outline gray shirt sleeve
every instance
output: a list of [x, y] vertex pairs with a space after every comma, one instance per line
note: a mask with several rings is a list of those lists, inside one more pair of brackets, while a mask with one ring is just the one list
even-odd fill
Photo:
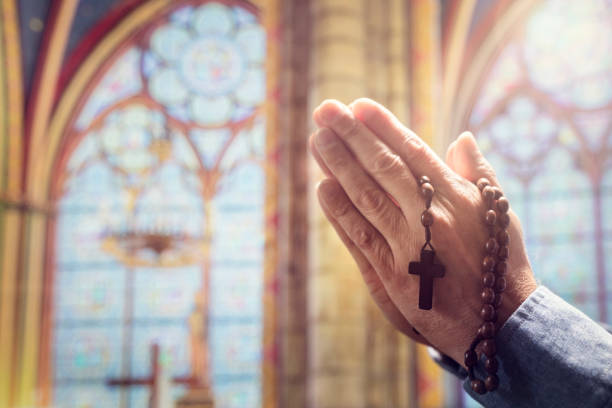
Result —
[[[612, 407], [612, 335], [581, 312], [541, 285], [513, 314], [497, 334], [497, 354], [500, 364], [499, 373], [500, 385], [497, 391], [483, 395], [476, 394], [470, 388], [468, 378], [464, 383], [464, 388], [476, 400], [486, 407], [514, 408], [525, 407]], [[484, 379], [486, 375], [480, 363], [476, 371], [478, 378]]]

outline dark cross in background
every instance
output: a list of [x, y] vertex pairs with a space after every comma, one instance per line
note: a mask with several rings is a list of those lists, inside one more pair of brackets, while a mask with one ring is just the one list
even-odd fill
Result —
[[421, 250], [420, 262], [411, 262], [409, 265], [409, 274], [420, 275], [419, 302], [419, 309], [429, 310], [432, 308], [433, 286], [433, 282], [434, 278], [440, 278], [444, 276], [445, 272], [445, 267], [442, 265], [434, 263], [435, 251], [426, 249]]
[[[108, 379], [106, 383], [109, 386], [127, 387], [136, 386], [145, 386], [150, 388], [150, 395], [148, 408], [160, 408], [159, 393], [158, 387], [160, 386], [160, 376], [161, 372], [159, 362], [160, 349], [158, 344], [152, 344], [151, 347], [150, 357], [151, 361], [151, 372], [149, 376], [143, 377], [124, 377]], [[172, 383], [190, 386], [194, 386], [198, 384], [198, 379], [191, 376], [184, 376], [182, 377], [175, 377], [172, 379]]]

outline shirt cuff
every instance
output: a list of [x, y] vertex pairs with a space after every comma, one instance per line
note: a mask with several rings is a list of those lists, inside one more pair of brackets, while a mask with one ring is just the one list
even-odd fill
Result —
[[[496, 391], [482, 395], [472, 392], [468, 378], [464, 383], [464, 387], [471, 396], [486, 407], [593, 407], [605, 407], [612, 402], [612, 335], [581, 312], [541, 285], [528, 298], [511, 316], [499, 331], [496, 338], [497, 354], [500, 365], [498, 373], [500, 384]], [[478, 378], [485, 379], [486, 375], [481, 361], [475, 371]]]

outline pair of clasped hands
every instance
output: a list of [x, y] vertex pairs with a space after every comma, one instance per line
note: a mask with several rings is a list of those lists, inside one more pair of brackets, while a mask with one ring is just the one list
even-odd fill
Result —
[[[318, 184], [317, 195], [324, 213], [355, 260], [372, 297], [389, 321], [399, 330], [416, 341], [430, 345], [463, 365], [463, 355], [481, 324], [481, 265], [487, 233], [484, 223], [485, 205], [474, 182], [483, 177], [500, 187], [493, 169], [480, 152], [473, 136], [465, 131], [449, 146], [445, 163], [414, 133], [406, 127], [384, 107], [370, 99], [359, 99], [347, 106], [336, 100], [325, 100], [312, 114], [318, 128], [310, 137], [311, 152], [327, 177]], [[435, 189], [431, 210], [434, 216], [431, 234], [437, 257], [446, 268], [445, 276], [434, 281], [433, 309], [427, 311], [418, 309], [419, 277], [408, 273], [410, 261], [418, 261], [425, 237], [420, 217], [425, 207], [425, 199], [421, 196], [418, 178], [424, 175], [429, 177]], [[507, 284], [498, 313], [497, 325], [501, 326], [537, 286], [526, 254], [519, 219], [510, 210], [510, 257], [508, 261]]]

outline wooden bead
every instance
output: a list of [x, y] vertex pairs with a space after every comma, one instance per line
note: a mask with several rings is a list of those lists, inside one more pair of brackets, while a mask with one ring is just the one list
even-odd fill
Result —
[[495, 309], [492, 305], [488, 304], [486, 304], [482, 306], [480, 314], [481, 318], [485, 321], [492, 321], [495, 319], [496, 315]]
[[497, 263], [495, 267], [495, 271], [498, 276], [501, 276], [505, 274], [507, 270], [507, 264], [505, 261], [501, 261]]
[[419, 178], [419, 184], [422, 185], [426, 183], [431, 183], [431, 181], [429, 177], [424, 175]]
[[433, 214], [428, 210], [424, 210], [421, 216], [421, 222], [423, 226], [428, 227], [432, 225], [434, 221]]
[[485, 287], [489, 287], [490, 288], [494, 287], [496, 279], [494, 274], [491, 272], [487, 272], [482, 275], [482, 282]]
[[497, 242], [500, 246], [504, 245], [508, 245], [510, 241], [510, 237], [508, 231], [504, 229], [499, 231], [498, 231], [497, 235], [496, 233]]
[[495, 225], [497, 218], [497, 216], [494, 210], [488, 210], [485, 215], [485, 223], [488, 225]]
[[433, 186], [429, 183], [425, 183], [421, 185], [421, 192], [425, 199], [427, 200], [431, 200], [434, 194], [435, 190]]
[[510, 218], [508, 214], [509, 213], [501, 213], [497, 218], [499, 224], [501, 228], [505, 228], [504, 229], [508, 227], [510, 223]]
[[485, 361], [484, 366], [485, 370], [489, 373], [494, 374], [498, 371], [498, 363], [497, 358], [493, 357], [494, 358], [487, 358]]
[[491, 357], [495, 356], [496, 352], [496, 345], [494, 340], [490, 339], [487, 339], [482, 342], [482, 348], [484, 353], [487, 357]]
[[505, 278], [504, 277], [500, 277], [495, 280], [495, 292], [499, 293], [503, 292], [506, 288], [507, 283]]
[[486, 241], [485, 246], [485, 252], [492, 255], [497, 253], [499, 247], [498, 242], [495, 238], [490, 238]]
[[494, 297], [493, 302], [489, 302], [496, 308], [498, 308], [500, 307], [502, 302], [502, 298], [501, 293], [498, 293], [494, 295]]
[[493, 199], [495, 195], [495, 193], [492, 187], [488, 186], [486, 186], [482, 191], [482, 195], [486, 202], [490, 203]]
[[498, 210], [502, 213], [507, 213], [509, 209], [509, 203], [508, 199], [504, 197], [499, 197], [501, 198], [497, 199], [496, 206]]
[[473, 350], [469, 350], [465, 352], [464, 358], [464, 362], [465, 364], [468, 368], [476, 365], [477, 361], [477, 355], [475, 351]]
[[500, 246], [499, 250], [498, 251], [498, 256], [500, 260], [504, 261], [508, 259], [509, 255], [509, 250], [508, 246]]
[[479, 329], [480, 334], [483, 338], [488, 339], [493, 338], [495, 334], [495, 325], [491, 322], [484, 322]]
[[499, 384], [499, 378], [494, 374], [489, 374], [485, 380], [485, 386], [488, 392], [489, 391], [494, 391], [498, 388]]
[[476, 183], [479, 190], [482, 192], [484, 188], [490, 185], [490, 183], [488, 179], [484, 178], [480, 178]]
[[491, 304], [494, 302], [495, 298], [495, 292], [490, 288], [483, 288], [482, 292], [481, 293], [481, 299], [484, 304]]
[[479, 379], [475, 379], [470, 381], [470, 386], [473, 391], [478, 394], [484, 394], [486, 393], [486, 389], [485, 385], [483, 381]]
[[492, 188], [494, 192], [494, 200], [498, 200], [503, 197], [503, 193], [501, 189], [497, 187], [493, 186]]
[[491, 256], [486, 256], [483, 258], [482, 267], [482, 272], [489, 272], [494, 270], [495, 264], [495, 260], [496, 259]]

